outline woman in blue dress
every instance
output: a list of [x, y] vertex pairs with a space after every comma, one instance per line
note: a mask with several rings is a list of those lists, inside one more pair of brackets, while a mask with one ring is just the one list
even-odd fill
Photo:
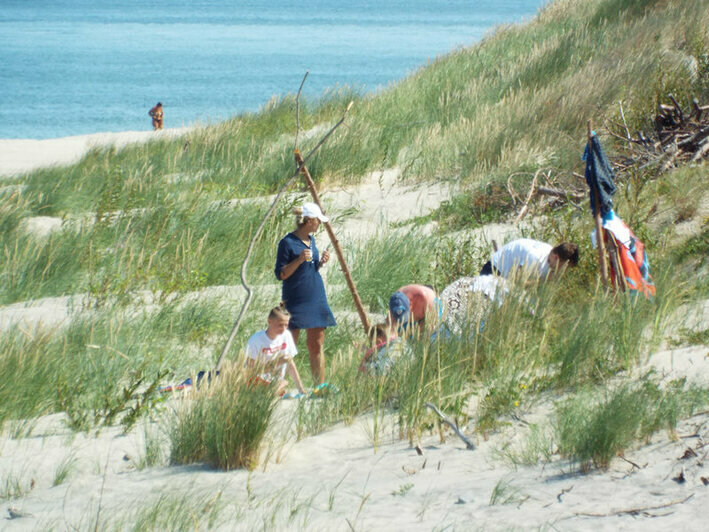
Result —
[[330, 255], [327, 250], [320, 256], [313, 233], [318, 229], [321, 223], [329, 221], [316, 203], [304, 203], [302, 207], [295, 210], [297, 229], [288, 234], [279, 242], [275, 268], [275, 276], [283, 282], [282, 289], [282, 298], [291, 316], [289, 328], [296, 343], [301, 329], [305, 329], [307, 333], [306, 343], [310, 359], [310, 365], [314, 383], [318, 385], [324, 383], [325, 367], [323, 349], [326, 327], [337, 325], [328, 304], [323, 281], [318, 269], [329, 261]]

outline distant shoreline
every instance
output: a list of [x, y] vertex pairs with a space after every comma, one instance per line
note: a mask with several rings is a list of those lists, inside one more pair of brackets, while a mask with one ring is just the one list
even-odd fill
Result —
[[157, 132], [153, 131], [135, 131], [105, 132], [38, 140], [32, 139], [0, 139], [0, 178], [10, 178], [42, 168], [57, 166], [64, 166], [76, 163], [93, 147], [104, 147], [113, 145], [118, 148], [122, 148], [130, 144], [143, 143], [156, 138], [180, 136], [194, 129], [194, 127], [182, 127], [165, 129]]

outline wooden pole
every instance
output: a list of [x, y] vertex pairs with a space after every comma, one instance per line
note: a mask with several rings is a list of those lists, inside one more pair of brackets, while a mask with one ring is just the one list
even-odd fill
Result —
[[[353, 280], [336, 236], [329, 222], [323, 222], [339, 261], [348, 286], [352, 294], [355, 305], [365, 331], [365, 335], [369, 334], [370, 328], [370, 324]], [[299, 151], [295, 149], [295, 158], [297, 166], [301, 168], [301, 172], [304, 178], [315, 203], [323, 210], [315, 184], [312, 179]]]
[[[608, 274], [605, 249], [603, 238], [603, 231], [600, 207], [600, 200], [599, 193], [596, 187], [593, 187], [592, 193], [593, 193], [595, 206], [594, 213], [596, 231], [597, 247], [599, 258], [599, 266], [602, 280], [604, 287], [608, 288]], [[587, 133], [589, 157], [592, 157], [592, 126], [590, 118], [587, 123]]]
[[609, 236], [609, 241], [608, 254], [611, 266], [615, 273], [613, 285], [613, 289], [619, 292], [625, 292], [627, 289], [627, 283], [625, 279], [625, 275], [619, 255], [619, 251], [617, 243], [612, 232]]

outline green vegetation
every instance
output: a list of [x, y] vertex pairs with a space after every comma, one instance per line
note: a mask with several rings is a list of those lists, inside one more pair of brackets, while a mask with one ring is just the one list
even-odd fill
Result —
[[69, 454], [62, 460], [56, 470], [54, 478], [52, 483], [52, 487], [60, 485], [67, 481], [73, 473], [75, 469], [77, 461], [76, 457], [71, 454]]
[[108, 529], [121, 530], [144, 531], [184, 530], [202, 527], [212, 529], [220, 526], [227, 522], [227, 517], [222, 514], [226, 505], [222, 498], [221, 489], [213, 493], [205, 493], [195, 492], [162, 494], [153, 502], [137, 510], [125, 521], [118, 519], [106, 524]]
[[661, 429], [674, 430], [678, 420], [693, 414], [697, 409], [709, 404], [709, 390], [686, 385], [684, 381], [673, 381], [664, 388], [648, 379], [644, 379], [639, 382], [626, 383], [597, 392], [580, 393], [575, 397], [560, 404], [557, 409], [556, 430], [561, 454], [581, 463], [591, 463], [597, 467], [606, 468], [613, 457], [620, 453], [638, 439], [644, 438]]
[[242, 371], [232, 369], [223, 371], [212, 383], [203, 383], [201, 389], [195, 392], [190, 402], [180, 405], [176, 411], [170, 434], [171, 446], [171, 463], [184, 464], [198, 462], [207, 462], [215, 467], [228, 470], [243, 467], [251, 469], [258, 465], [259, 445], [268, 427], [277, 399], [271, 388], [252, 384], [248, 376]]
[[[71, 295], [77, 314], [67, 326], [26, 331], [19, 325], [0, 332], [0, 373], [11, 376], [0, 383], [0, 425], [32, 431], [17, 421], [63, 411], [71, 429], [88, 431], [119, 423], [128, 431], [147, 413], [169, 424], [170, 463], [206, 462], [224, 469], [257, 466], [260, 446], [277, 404], [269, 390], [248, 386], [239, 372], [227, 373], [186, 401], [159, 395], [157, 386], [212, 367], [245, 294], [236, 285], [246, 246], [268, 205], [258, 197], [274, 192], [293, 171], [292, 150], [295, 132], [295, 97], [271, 100], [262, 110], [191, 132], [178, 139], [164, 139], [121, 149], [93, 149], [76, 165], [37, 171], [18, 178], [22, 186], [0, 192], [0, 304]], [[650, 129], [654, 108], [671, 91], [684, 106], [693, 97], [709, 101], [709, 0], [556, 0], [528, 24], [500, 28], [478, 44], [440, 58], [378, 94], [364, 96], [343, 88], [301, 106], [301, 149], [306, 152], [352, 100], [355, 104], [346, 121], [308, 165], [311, 173], [320, 183], [354, 184], [368, 172], [398, 166], [405, 181], [452, 181], [462, 192], [417, 222], [438, 221], [438, 234], [400, 225], [346, 246], [347, 258], [363, 301], [371, 313], [383, 313], [389, 295], [404, 283], [430, 284], [440, 290], [455, 279], [475, 274], [490, 254], [490, 244], [462, 230], [507, 219], [517, 207], [507, 191], [507, 179], [514, 174], [524, 190], [537, 170], [547, 169], [560, 187], [578, 183], [587, 120], [592, 118], [607, 150], [614, 153], [627, 149], [604, 135], [606, 125], [619, 121], [620, 100], [630, 129]], [[470, 420], [480, 434], [499, 429], [516, 410], [545, 393], [566, 394], [556, 417], [558, 448], [570, 460], [602, 466], [634, 440], [673, 425], [707, 399], [704, 391], [675, 385], [664, 388], [645, 380], [610, 386], [660, 343], [673, 310], [709, 295], [707, 221], [686, 242], [676, 237], [675, 224], [695, 219], [709, 193], [706, 163], [662, 173], [652, 166], [619, 174], [615, 208], [647, 245], [658, 294], [654, 301], [611, 296], [598, 286], [596, 256], [587, 237], [593, 226], [586, 206], [557, 205], [543, 213], [524, 235], [549, 241], [573, 240], [581, 245], [582, 264], [559, 282], [526, 289], [491, 311], [481, 331], [457, 339], [415, 340], [390, 375], [371, 379], [359, 374], [361, 328], [343, 312], [351, 310], [351, 299], [338, 268], [330, 267], [326, 286], [340, 324], [327, 332], [327, 377], [340, 393], [295, 405], [292, 429], [299, 439], [365, 413], [373, 414], [372, 441], [377, 447], [386, 418], [413, 444], [440, 425], [423, 404], [430, 400], [463, 425]], [[234, 361], [249, 334], [264, 326], [266, 313], [281, 297], [272, 269], [277, 241], [292, 227], [291, 206], [305, 196], [298, 191], [281, 202], [254, 249], [248, 274], [257, 291], [229, 356]], [[540, 427], [526, 451], [512, 458], [521, 464], [548, 458], [552, 452], [545, 428]], [[180, 502], [166, 497], [145, 511], [145, 522], [159, 528], [163, 517], [179, 519]], [[145, 453], [135, 465], [142, 468], [165, 463], [162, 441], [145, 431]], [[52, 215], [63, 220], [62, 229], [40, 237], [26, 230], [29, 219]], [[490, 504], [516, 500], [508, 485], [499, 484]], [[643, 401], [647, 409], [631, 424], [625, 418], [633, 401]], [[307, 355], [295, 358], [307, 387], [310, 380]], [[682, 334], [688, 342], [705, 342], [707, 331]], [[70, 459], [55, 474], [59, 483], [71, 470]], [[3, 491], [12, 495], [20, 488], [8, 485]], [[467, 403], [476, 394], [477, 411]]]

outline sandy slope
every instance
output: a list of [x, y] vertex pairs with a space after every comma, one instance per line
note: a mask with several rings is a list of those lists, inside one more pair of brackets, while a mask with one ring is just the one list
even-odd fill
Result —
[[[337, 426], [322, 434], [295, 443], [290, 428], [295, 401], [284, 401], [278, 409], [279, 420], [264, 451], [265, 465], [257, 471], [217, 472], [201, 466], [137, 468], [145, 454], [144, 433], [166, 434], [161, 424], [141, 425], [126, 436], [112, 428], [95, 435], [72, 434], [59, 414], [8, 427], [0, 439], [0, 508], [20, 517], [0, 521], [3, 530], [92, 529], [98, 517], [101, 527], [133, 523], [137, 511], [154, 506], [161, 496], [191, 510], [195, 528], [207, 528], [208, 505], [214, 505], [219, 491], [220, 518], [214, 524], [218, 529], [397, 530], [545, 529], [564, 530], [706, 530], [709, 489], [700, 478], [709, 476], [709, 414], [705, 413], [679, 423], [676, 439], [663, 432], [627, 452], [624, 459], [615, 459], [609, 471], [579, 475], [571, 465], [554, 456], [549, 464], [516, 467], [500, 456], [505, 448], [519, 446], [533, 422], [545, 427], [554, 397], [524, 406], [519, 419], [477, 443], [477, 450], [469, 451], [451, 434], [443, 444], [432, 434], [422, 440], [423, 456], [393, 436], [393, 421], [385, 419], [378, 452], [373, 451], [372, 417], [363, 417], [350, 426]], [[452, 192], [447, 186], [419, 188], [397, 185], [395, 169], [371, 176], [358, 188], [325, 192], [324, 201], [331, 213], [354, 205], [358, 208], [341, 225], [346, 238], [370, 234], [382, 223], [406, 220], [434, 207]], [[94, 142], [104, 142], [109, 136], [41, 141], [0, 141], [0, 175], [39, 165], [35, 148], [46, 155], [41, 164], [67, 164]], [[81, 307], [79, 295], [71, 299], [54, 298], [0, 308], [0, 329], [21, 321], [23, 327], [65, 324]], [[695, 382], [709, 384], [709, 359], [706, 346], [687, 346], [658, 352], [646, 363], [671, 379], [686, 376]], [[681, 313], [688, 318], [682, 325], [703, 331], [709, 322], [709, 301]], [[116, 134], [122, 143], [151, 137], [151, 132]], [[499, 239], [512, 228], [498, 225], [486, 237]], [[68, 464], [68, 478], [54, 487], [59, 472]], [[231, 287], [212, 288], [209, 295], [235, 292]], [[34, 143], [53, 148], [54, 158]], [[682, 459], [689, 447], [698, 455]], [[673, 481], [683, 470], [685, 483]]]

